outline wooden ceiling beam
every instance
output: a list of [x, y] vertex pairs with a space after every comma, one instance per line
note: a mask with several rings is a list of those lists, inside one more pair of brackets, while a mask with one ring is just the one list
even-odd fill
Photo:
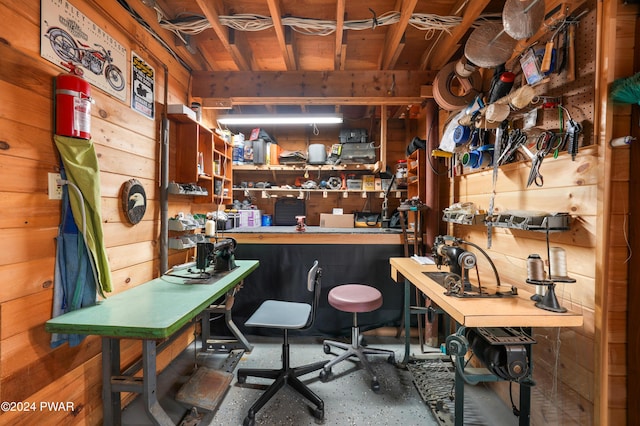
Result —
[[336, 0], [336, 20], [335, 43], [335, 49], [334, 68], [337, 70], [344, 70], [346, 58], [346, 33], [344, 29], [345, 13], [346, 0]]
[[482, 13], [491, 0], [474, 0], [472, 1], [465, 1], [454, 6], [451, 15], [462, 16], [462, 22], [452, 29], [451, 33], [441, 32], [437, 40], [428, 51], [425, 52], [421, 60], [421, 69], [439, 70], [447, 64], [458, 49], [460, 41], [476, 20]]
[[287, 52], [287, 56], [292, 63], [287, 62], [287, 66], [290, 71], [298, 70], [299, 66], [296, 53], [295, 42], [295, 36], [294, 31], [289, 27], [285, 27], [285, 48]]
[[418, 0], [398, 0], [394, 10], [400, 10], [401, 14], [399, 22], [391, 26], [386, 35], [383, 49], [380, 56], [379, 65], [379, 70], [392, 69], [404, 46], [404, 36], [411, 17], [414, 12]]
[[232, 44], [229, 39], [229, 33], [226, 28], [220, 23], [219, 18], [220, 14], [218, 10], [222, 10], [223, 4], [221, 0], [195, 0], [197, 5], [202, 11], [224, 48], [229, 54], [234, 61], [239, 70], [243, 71], [247, 71], [251, 69], [251, 60], [245, 57], [246, 53], [244, 49], [240, 49], [237, 44], [233, 45]]
[[336, 98], [340, 99], [352, 97], [357, 98], [409, 98], [413, 100], [406, 103], [414, 103], [414, 98], [419, 98], [423, 85], [431, 84], [436, 74], [436, 71], [422, 71], [406, 70], [380, 71], [371, 70], [367, 71], [289, 71], [285, 72], [269, 71], [207, 72], [206, 71], [193, 72], [192, 96], [200, 98], [232, 99], [245, 98], [257, 99], [266, 98], [278, 99], [283, 98], [303, 100], [307, 98]]
[[421, 103], [425, 99], [417, 95], [413, 97], [341, 97], [337, 96], [327, 97], [289, 97], [283, 96], [261, 97], [244, 97], [240, 96], [222, 99], [209, 97], [201, 97], [202, 109], [215, 109], [220, 102], [229, 102], [235, 107], [243, 105], [260, 105], [264, 106], [275, 105], [281, 105], [332, 106], [336, 105], [336, 111], [339, 111], [339, 106], [351, 105], [356, 106], [370, 106], [373, 108], [383, 105], [392, 105], [403, 106], [417, 104]]
[[290, 34], [288, 38], [285, 34], [285, 28], [282, 24], [282, 14], [279, 0], [267, 0], [268, 7], [270, 12], [273, 25], [280, 50], [285, 62], [287, 70], [297, 70], [292, 42], [294, 41]]

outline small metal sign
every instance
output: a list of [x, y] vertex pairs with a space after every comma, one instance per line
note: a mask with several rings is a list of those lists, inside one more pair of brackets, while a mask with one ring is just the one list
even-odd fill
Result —
[[131, 108], [150, 119], [154, 119], [155, 115], [155, 70], [132, 50], [132, 57], [131, 64], [132, 68], [131, 101]]

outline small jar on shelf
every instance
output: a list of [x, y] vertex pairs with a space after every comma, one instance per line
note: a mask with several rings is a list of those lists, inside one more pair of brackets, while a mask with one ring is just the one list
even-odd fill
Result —
[[396, 173], [395, 178], [396, 184], [396, 188], [401, 189], [407, 189], [407, 178], [408, 174], [407, 167], [407, 159], [401, 159], [397, 161], [396, 168]]

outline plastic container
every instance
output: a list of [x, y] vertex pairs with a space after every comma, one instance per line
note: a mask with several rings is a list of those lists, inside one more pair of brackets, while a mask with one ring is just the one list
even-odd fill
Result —
[[408, 174], [407, 165], [407, 159], [401, 159], [397, 161], [396, 168], [396, 172], [395, 179], [397, 188], [402, 189], [407, 187], [407, 178]]
[[263, 214], [261, 220], [261, 225], [264, 226], [272, 226], [272, 215], [268, 214]]
[[244, 165], [244, 141], [240, 138], [234, 136], [233, 140], [232, 163], [234, 165]]

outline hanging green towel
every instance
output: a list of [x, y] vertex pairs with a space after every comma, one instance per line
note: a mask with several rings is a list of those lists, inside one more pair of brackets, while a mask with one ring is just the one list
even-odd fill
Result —
[[69, 188], [69, 195], [71, 207], [76, 225], [81, 233], [83, 228], [82, 202], [84, 206], [86, 225], [86, 237], [88, 249], [91, 253], [98, 277], [99, 287], [101, 295], [112, 291], [111, 275], [103, 235], [101, 212], [100, 180], [98, 162], [92, 141], [88, 140], [55, 135], [54, 139], [62, 160], [66, 173], [68, 181], [77, 186], [82, 194], [82, 200], [74, 189]]

